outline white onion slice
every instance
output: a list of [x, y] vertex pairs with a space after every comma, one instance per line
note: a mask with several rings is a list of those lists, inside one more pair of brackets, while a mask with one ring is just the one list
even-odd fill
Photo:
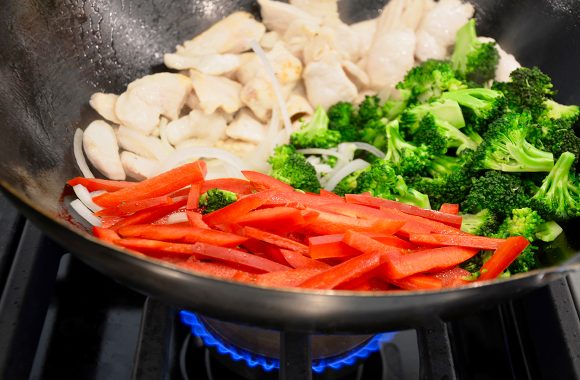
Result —
[[278, 104], [288, 137], [292, 132], [292, 125], [285, 102], [281, 86], [276, 76], [273, 68], [266, 54], [257, 41], [253, 40], [250, 43], [252, 49], [258, 57], [262, 62], [264, 66], [266, 72], [272, 84], [277, 100]]
[[187, 214], [184, 212], [178, 212], [172, 214], [167, 217], [166, 223], [169, 224], [174, 224], [179, 223], [188, 222]]
[[324, 187], [324, 189], [328, 191], [332, 191], [337, 186], [340, 181], [349, 175], [359, 170], [364, 169], [370, 165], [369, 163], [361, 159], [355, 159], [333, 174], [333, 176], [329, 179]]
[[101, 223], [100, 219], [93, 214], [78, 198], [70, 203], [70, 205], [73, 209], [76, 212], [84, 219], [92, 225], [95, 226], [100, 227]]
[[336, 157], [341, 160], [348, 161], [348, 158], [341, 154], [335, 150], [329, 149], [311, 148], [307, 148], [305, 149], [300, 149], [296, 151], [298, 152], [307, 155], [321, 155], [332, 156]]
[[191, 146], [185, 148], [179, 149], [169, 155], [161, 164], [157, 174], [159, 174], [167, 171], [189, 162], [202, 158], [211, 158], [220, 160], [224, 163], [234, 167], [239, 176], [241, 176], [241, 171], [246, 169], [242, 160], [233, 154], [225, 150], [212, 147], [201, 147]]
[[92, 197], [87, 188], [80, 184], [78, 185], [73, 186], [73, 189], [79, 200], [89, 209], [93, 212], [95, 212], [99, 211], [103, 209], [102, 207], [93, 202]]
[[84, 135], [83, 129], [77, 128], [74, 135], [73, 144], [73, 152], [78, 166], [81, 172], [85, 178], [95, 178], [93, 174], [87, 164], [83, 151], [83, 133]]
[[384, 158], [386, 154], [379, 149], [374, 146], [367, 143], [361, 142], [353, 142], [350, 144], [354, 144], [359, 150], [364, 150], [380, 158]]

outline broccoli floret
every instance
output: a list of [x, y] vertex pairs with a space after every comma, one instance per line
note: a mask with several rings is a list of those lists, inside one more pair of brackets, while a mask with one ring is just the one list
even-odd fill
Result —
[[401, 115], [400, 120], [400, 129], [402, 134], [407, 138], [412, 137], [418, 128], [421, 121], [427, 114], [431, 114], [440, 120], [443, 120], [458, 129], [465, 127], [465, 121], [459, 104], [455, 101], [447, 99], [443, 99], [431, 103], [423, 104], [406, 109]]
[[469, 192], [472, 186], [471, 175], [466, 166], [446, 174], [442, 173], [433, 178], [427, 177], [417, 177], [409, 180], [409, 185], [422, 193], [426, 194], [429, 198], [431, 206], [435, 209], [439, 209], [443, 203], [461, 203], [465, 198]]
[[416, 190], [408, 187], [403, 177], [397, 174], [393, 166], [388, 162], [384, 160], [380, 160], [375, 162], [361, 172], [357, 179], [357, 187], [356, 192], [359, 193], [369, 192], [374, 196], [393, 200], [418, 206], [424, 208], [430, 208], [428, 197]]
[[319, 106], [309, 122], [302, 125], [301, 128], [290, 136], [290, 143], [298, 148], [329, 148], [337, 146], [341, 141], [341, 134], [337, 131], [328, 129], [329, 119], [323, 108]]
[[571, 128], [552, 126], [553, 127], [546, 131], [544, 135], [540, 137], [540, 145], [543, 149], [552, 153], [555, 159], [557, 159], [565, 152], [573, 153], [576, 158], [580, 157], [580, 139]]
[[432, 158], [433, 157], [428, 147], [424, 145], [416, 146], [404, 140], [399, 132], [399, 123], [397, 119], [388, 123], [386, 127], [387, 142], [387, 149], [385, 159], [394, 165], [398, 173], [405, 177], [420, 175], [424, 172], [425, 168], [429, 165]]
[[210, 213], [225, 207], [237, 200], [237, 195], [233, 192], [217, 188], [213, 188], [200, 195], [199, 201], [199, 205], [202, 210], [202, 213], [205, 214]]
[[383, 106], [384, 115], [388, 120], [392, 120], [400, 116], [403, 111], [408, 107], [411, 95], [411, 91], [404, 89], [397, 89], [385, 103]]
[[461, 106], [467, 125], [472, 127], [477, 132], [483, 134], [487, 129], [489, 123], [499, 116], [504, 111], [505, 105], [505, 97], [501, 92], [484, 88], [469, 88], [446, 93], [442, 95], [442, 99], [450, 99], [456, 101]]
[[495, 83], [491, 88], [503, 92], [507, 100], [508, 107], [512, 110], [518, 112], [528, 111], [534, 118], [542, 115], [547, 109], [546, 101], [550, 99], [554, 96], [553, 85], [550, 77], [545, 74], [537, 67], [529, 68], [522, 67], [512, 71], [509, 82]]
[[462, 77], [471, 82], [482, 84], [494, 78], [499, 59], [499, 55], [495, 42], [483, 42], [477, 39], [475, 20], [471, 19], [461, 28], [457, 32], [455, 46], [451, 59], [454, 68], [459, 72]]
[[430, 175], [435, 178], [449, 175], [453, 173], [462, 169], [463, 160], [457, 157], [456, 157], [442, 155], [434, 157], [428, 165], [427, 170]]
[[566, 220], [580, 216], [580, 184], [577, 178], [573, 172], [572, 166], [576, 158], [573, 153], [565, 152], [559, 158], [553, 168], [548, 174], [544, 180], [541, 186], [531, 200], [531, 206], [537, 210], [545, 219]]
[[321, 187], [317, 175], [316, 171], [312, 164], [307, 161], [304, 155], [297, 152], [293, 146], [289, 145], [283, 145], [275, 148], [274, 153], [267, 161], [272, 165], [270, 176], [288, 184], [297, 189], [315, 193], [319, 192]]
[[555, 240], [563, 231], [563, 229], [557, 222], [553, 221], [547, 221], [536, 228], [535, 237], [540, 240], [546, 242], [551, 242]]
[[462, 81], [456, 78], [455, 72], [450, 63], [446, 61], [432, 60], [428, 60], [408, 71], [403, 81], [396, 85], [399, 90], [409, 90], [409, 102], [413, 103], [417, 102], [422, 103], [431, 100], [440, 96], [443, 92], [467, 87]]
[[352, 103], [346, 102], [339, 102], [328, 109], [328, 113], [329, 122], [328, 129], [340, 132], [342, 142], [350, 142], [358, 140], [358, 134], [356, 124], [356, 114]]
[[493, 212], [487, 209], [484, 209], [475, 214], [462, 214], [462, 219], [461, 230], [468, 233], [483, 236], [491, 236], [497, 231], [502, 219]]
[[567, 124], [565, 125], [572, 127], [578, 120], [580, 116], [580, 107], [573, 105], [563, 105], [554, 101], [554, 100], [549, 99], [544, 102], [546, 108], [545, 115], [548, 119], [557, 120], [561, 120]]
[[413, 136], [413, 141], [418, 144], [433, 145], [431, 149], [435, 153], [445, 153], [441, 147], [445, 146], [448, 148], [457, 148], [457, 152], [459, 153], [466, 149], [474, 150], [477, 149], [478, 144], [458, 129], [449, 123], [429, 113], [421, 121]]
[[484, 141], [479, 147], [476, 154], [479, 168], [498, 170], [509, 172], [549, 172], [553, 166], [553, 154], [539, 149], [526, 140], [527, 133], [531, 128], [531, 118], [529, 114], [508, 113], [503, 116], [492, 123], [484, 137]]
[[342, 179], [332, 191], [336, 194], [342, 196], [348, 194], [352, 194], [357, 193], [357, 180], [362, 171], [357, 171], [353, 173]]
[[505, 216], [510, 210], [526, 207], [528, 206], [529, 198], [522, 180], [518, 175], [496, 171], [488, 171], [483, 175], [473, 179], [471, 189], [461, 204], [462, 210], [469, 213], [476, 213], [481, 211], [487, 209], [501, 216]]
[[381, 106], [379, 96], [366, 96], [362, 103], [359, 106], [356, 122], [358, 130], [358, 136], [361, 141], [368, 143], [382, 150], [384, 150], [386, 146], [386, 136], [385, 127], [387, 121], [384, 108]]

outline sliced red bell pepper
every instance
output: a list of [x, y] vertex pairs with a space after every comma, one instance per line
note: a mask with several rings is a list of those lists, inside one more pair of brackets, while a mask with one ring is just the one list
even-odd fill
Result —
[[186, 206], [187, 211], [188, 210], [194, 210], [198, 209], [199, 205], [199, 200], [201, 193], [201, 184], [199, 183], [195, 183], [191, 185], [188, 195], [188, 198]]
[[391, 235], [371, 233], [364, 233], [368, 236], [381, 243], [392, 247], [409, 250], [418, 248], [415, 245], [408, 242], [395, 236]]
[[304, 255], [308, 255], [309, 253], [308, 247], [303, 244], [287, 238], [268, 232], [251, 227], [248, 226], [243, 228], [242, 234], [245, 236], [269, 243], [279, 247], [295, 251], [300, 253]]
[[114, 231], [110, 229], [94, 226], [93, 229], [93, 235], [104, 241], [111, 243], [113, 243], [121, 237]]
[[[381, 207], [381, 211], [388, 217], [394, 220], [404, 221], [406, 222], [405, 227], [412, 228], [414, 233], [422, 233], [418, 231], [414, 231], [417, 229], [422, 230], [428, 229], [432, 232], [446, 234], [466, 234], [459, 229], [440, 222], [429, 219], [419, 216], [408, 214], [396, 209]], [[411, 231], [407, 230], [409, 233], [413, 233]]]
[[276, 193], [275, 191], [272, 190], [248, 195], [241, 198], [235, 202], [223, 208], [207, 214], [203, 218], [204, 222], [211, 226], [231, 223], [236, 219], [241, 217], [247, 214], [251, 211], [258, 208], [271, 199]]
[[90, 192], [97, 191], [101, 190], [109, 192], [113, 192], [121, 189], [133, 186], [137, 183], [136, 182], [120, 181], [116, 181], [103, 179], [91, 178], [80, 177], [76, 177], [66, 182], [71, 186], [74, 186], [79, 184], [84, 186]]
[[254, 188], [259, 191], [268, 190], [276, 190], [282, 192], [294, 192], [294, 188], [287, 184], [265, 174], [253, 171], [242, 171], [242, 173], [251, 183]]
[[115, 225], [116, 224], [123, 220], [123, 218], [122, 217], [118, 217], [102, 216], [101, 218], [100, 216], [101, 223], [101, 227], [104, 228], [109, 229]]
[[284, 265], [288, 265], [288, 263], [282, 254], [280, 248], [274, 245], [258, 240], [250, 238], [240, 246], [254, 254]]
[[[170, 243], [161, 241], [136, 238], [121, 238], [114, 242], [116, 245], [149, 255], [157, 256], [170, 255], [184, 256], [189, 257], [195, 254], [191, 250], [192, 244], [186, 244]], [[169, 249], [173, 247], [177, 248], [177, 247], [181, 248], [183, 246], [188, 246], [190, 249]]]
[[283, 230], [290, 231], [292, 228], [305, 222], [302, 211], [295, 208], [285, 207], [275, 207], [271, 208], [267, 208], [253, 211], [234, 220], [234, 222], [240, 225], [253, 227], [268, 230]]
[[268, 206], [281, 206], [304, 207], [316, 206], [324, 204], [334, 204], [345, 203], [330, 197], [324, 197], [314, 194], [298, 192], [299, 191], [293, 191], [291, 192], [277, 192], [268, 202], [263, 205]]
[[[241, 270], [237, 269], [221, 263], [213, 262], [205, 262], [194, 260], [188, 260], [183, 264], [179, 266], [192, 270], [196, 272], [200, 272], [207, 275], [213, 276], [218, 278], [230, 280], [239, 279]], [[250, 275], [249, 273], [245, 272], [246, 274]]]
[[322, 189], [321, 189], [319, 194], [322, 197], [330, 198], [337, 201], [338, 202], [344, 203], [345, 201], [346, 200], [342, 197], [332, 192]]
[[324, 269], [306, 268], [302, 268], [300, 269], [294, 269], [277, 272], [273, 272], [257, 275], [256, 283], [259, 285], [275, 287], [296, 287], [308, 279], [322, 272]]
[[383, 233], [386, 234], [392, 234], [398, 231], [404, 224], [404, 222], [393, 220], [373, 218], [374, 219], [361, 219], [325, 212], [319, 212], [318, 217], [311, 222], [305, 225], [307, 229], [315, 233], [323, 235], [335, 234], [339, 234], [349, 230], [357, 231]]
[[371, 252], [356, 256], [321, 273], [310, 278], [299, 285], [300, 287], [318, 289], [333, 289], [346, 282], [351, 281], [362, 276], [380, 266], [382, 262], [382, 253]]
[[284, 249], [281, 249], [281, 253], [284, 257], [287, 263], [291, 266], [296, 269], [302, 268], [327, 269], [331, 267], [328, 264], [309, 258], [298, 252]]
[[186, 205], [187, 199], [184, 197], [180, 199], [174, 199], [173, 203], [169, 205], [156, 207], [143, 210], [135, 213], [121, 220], [109, 228], [116, 230], [122, 227], [137, 224], [145, 224], [152, 223], [174, 212], [182, 207]]
[[443, 286], [443, 282], [439, 279], [435, 277], [421, 274], [414, 275], [397, 280], [390, 280], [389, 282], [405, 290], [426, 290], [441, 289]]
[[388, 291], [393, 289], [392, 286], [381, 279], [375, 277], [376, 268], [374, 271], [368, 272], [371, 273], [357, 279], [344, 283], [336, 287], [336, 289], [341, 290], [364, 291]]
[[506, 239], [493, 238], [471, 235], [428, 234], [411, 234], [408, 239], [415, 244], [427, 246], [456, 246], [476, 248], [483, 250], [496, 250]]
[[333, 234], [331, 235], [325, 235], [313, 236], [308, 238], [310, 257], [317, 260], [320, 259], [332, 258], [349, 257], [355, 256], [361, 254], [361, 252], [349, 246], [343, 242], [344, 234]]
[[347, 202], [370, 206], [378, 208], [393, 209], [398, 210], [407, 214], [418, 216], [446, 224], [456, 228], [461, 228], [462, 216], [449, 214], [433, 210], [425, 209], [395, 201], [359, 194], [346, 194], [345, 198]]
[[96, 212], [95, 215], [100, 216], [116, 216], [121, 217], [129, 215], [139, 211], [159, 206], [167, 205], [171, 205], [174, 200], [167, 196], [160, 196], [160, 197], [131, 201], [122, 202], [115, 206], [106, 208]]
[[184, 165], [138, 183], [132, 186], [110, 193], [101, 194], [93, 199], [95, 203], [103, 207], [111, 207], [125, 201], [144, 199], [167, 195], [184, 187], [202, 180], [205, 176], [207, 169], [206, 165], [204, 161], [197, 161], [192, 163]]
[[447, 288], [460, 286], [471, 283], [468, 279], [472, 274], [468, 271], [459, 267], [455, 267], [444, 271], [433, 274], [433, 277], [437, 278], [442, 281], [443, 287]]
[[247, 195], [253, 193], [253, 188], [250, 182], [246, 180], [235, 178], [222, 178], [218, 179], [213, 179], [204, 181], [201, 187], [200, 193], [202, 194], [213, 188], [217, 188], [233, 192], [239, 195]]
[[204, 217], [199, 212], [191, 210], [186, 210], [186, 214], [190, 225], [194, 227], [209, 229], [210, 227], [204, 222], [202, 217]]
[[123, 237], [141, 238], [171, 242], [193, 243], [202, 242], [225, 247], [234, 247], [248, 240], [247, 238], [237, 235], [225, 232], [188, 226], [166, 225], [157, 225], [145, 224], [143, 225], [136, 225], [126, 226], [118, 229], [118, 234]]
[[480, 271], [479, 280], [485, 280], [494, 279], [509, 267], [509, 266], [529, 244], [529, 241], [525, 238], [521, 236], [516, 236], [507, 238], [504, 243], [501, 244], [494, 253], [489, 260], [484, 263]]
[[439, 211], [443, 213], [458, 215], [460, 209], [459, 204], [451, 203], [443, 203], [440, 207]]

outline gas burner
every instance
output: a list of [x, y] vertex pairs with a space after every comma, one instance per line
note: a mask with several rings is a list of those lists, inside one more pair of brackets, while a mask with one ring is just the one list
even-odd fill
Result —
[[[275, 372], [280, 368], [279, 351], [279, 333], [274, 331], [238, 325], [215, 320], [187, 311], [180, 311], [181, 321], [191, 329], [192, 334], [201, 340], [206, 347], [219, 356], [220, 361], [229, 361], [234, 368], [242, 364], [241, 372], [248, 372], [243, 366], [257, 372], [268, 373]], [[342, 335], [316, 335], [312, 337], [313, 360], [312, 369], [315, 374], [322, 375], [326, 378], [335, 378], [343, 375], [353, 369], [355, 365], [379, 350], [383, 344], [388, 343], [395, 337], [396, 333], [390, 332], [373, 336], [363, 335], [346, 336]]]

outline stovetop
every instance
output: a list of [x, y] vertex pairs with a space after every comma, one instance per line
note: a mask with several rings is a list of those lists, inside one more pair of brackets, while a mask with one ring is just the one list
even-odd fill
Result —
[[[95, 379], [197, 379], [278, 379], [278, 373], [240, 370], [239, 365], [207, 345], [179, 320], [179, 310], [158, 300], [150, 299], [127, 288], [102, 275], [74, 258], [21, 216], [0, 195], [0, 379]], [[382, 344], [379, 351], [339, 373], [326, 372], [313, 378], [366, 379], [555, 379], [580, 379], [580, 275], [575, 275], [531, 292], [519, 298], [458, 319], [445, 321], [435, 320], [431, 325], [397, 333], [392, 341]]]

